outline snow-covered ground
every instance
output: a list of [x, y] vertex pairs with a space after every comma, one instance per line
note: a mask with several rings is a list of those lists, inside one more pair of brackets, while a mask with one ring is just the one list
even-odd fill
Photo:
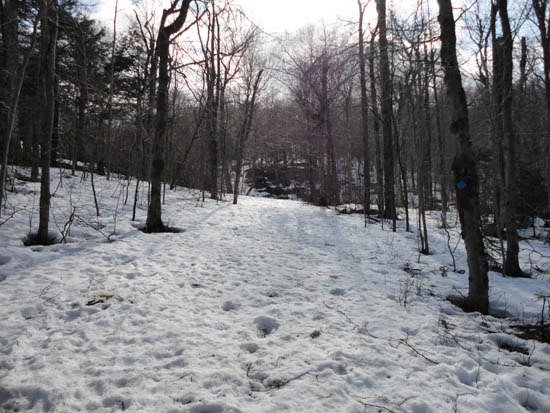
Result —
[[[125, 207], [124, 183], [96, 177], [101, 214], [98, 226], [89, 179], [82, 183], [79, 175], [59, 184], [59, 175], [53, 172], [52, 231], [65, 230], [69, 242], [45, 247], [24, 247], [20, 239], [37, 224], [38, 184], [17, 182], [17, 195], [9, 193], [9, 203], [19, 211], [0, 228], [0, 411], [73, 412], [82, 411], [215, 412], [550, 412], [550, 345], [522, 340], [510, 334], [509, 325], [519, 322], [474, 314], [465, 314], [444, 299], [449, 294], [467, 293], [467, 274], [453, 273], [444, 233], [436, 229], [436, 218], [430, 219], [432, 256], [418, 256], [416, 235], [371, 223], [365, 230], [361, 215], [338, 216], [334, 211], [291, 201], [241, 197], [237, 207], [228, 202], [197, 202], [198, 192], [183, 190], [167, 193], [163, 216], [166, 223], [185, 230], [179, 233], [146, 235], [130, 223], [133, 184]], [[529, 241], [537, 253], [526, 248], [521, 254], [527, 271], [531, 261], [547, 272], [534, 279], [509, 279], [490, 272], [492, 311], [510, 313], [532, 323], [540, 316], [542, 304], [534, 295], [550, 293], [550, 249], [538, 241]], [[459, 269], [466, 269], [463, 244], [455, 252]], [[523, 346], [528, 354], [501, 350], [502, 345]], [[142, 199], [137, 222], [144, 223], [146, 212]], [[459, 231], [452, 229], [454, 248]], [[73, 222], [65, 226], [72, 211]]]

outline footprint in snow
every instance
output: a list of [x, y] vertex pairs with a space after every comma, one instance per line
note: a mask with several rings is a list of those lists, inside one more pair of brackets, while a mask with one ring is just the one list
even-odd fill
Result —
[[113, 408], [117, 409], [120, 408], [121, 410], [125, 410], [131, 406], [132, 404], [131, 400], [123, 400], [122, 397], [116, 396], [111, 396], [113, 397], [108, 397], [104, 399], [103, 398], [102, 404], [104, 408]]
[[269, 317], [263, 316], [255, 318], [254, 323], [259, 331], [261, 336], [262, 337], [266, 337], [279, 328], [280, 325], [277, 320]]
[[216, 403], [205, 403], [194, 407], [189, 410], [189, 413], [240, 413], [240, 410], [220, 404]]
[[330, 362], [325, 362], [318, 365], [316, 370], [319, 372], [323, 372], [323, 371], [328, 369], [339, 375], [345, 375], [347, 374], [347, 370], [346, 365], [342, 363]]
[[251, 354], [256, 353], [259, 348], [259, 347], [257, 344], [253, 343], [244, 343], [242, 344], [241, 345], [241, 349], [242, 348], [246, 351]]
[[240, 305], [231, 301], [227, 301], [223, 303], [222, 307], [223, 311], [231, 311], [237, 309], [239, 306]]

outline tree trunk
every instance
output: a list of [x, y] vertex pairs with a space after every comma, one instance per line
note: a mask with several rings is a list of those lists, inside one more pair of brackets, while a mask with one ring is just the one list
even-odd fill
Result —
[[541, 45], [543, 52], [544, 83], [545, 87], [546, 109], [546, 176], [546, 186], [548, 197], [548, 202], [547, 206], [548, 210], [548, 215], [550, 218], [550, 42], [549, 23], [546, 18], [546, 9], [548, 4], [546, 0], [534, 0], [532, 1], [536, 16], [541, 40]]
[[438, 167], [440, 183], [441, 209], [441, 224], [442, 228], [447, 228], [447, 219], [448, 199], [446, 171], [445, 150], [441, 120], [439, 97], [437, 87], [437, 80], [435, 66], [435, 53], [432, 49], [430, 61], [432, 74], [433, 89], [435, 109], [437, 138], [439, 154], [439, 163]]
[[[75, 134], [75, 146], [73, 154], [72, 167], [73, 176], [77, 167], [78, 159], [83, 155], [84, 149], [83, 143], [88, 141], [88, 115], [89, 93], [88, 70], [87, 46], [85, 39], [79, 36], [77, 42], [77, 46], [79, 49], [79, 59], [81, 59], [79, 67], [79, 87], [78, 85], [79, 95], [77, 101], [78, 105], [77, 124]], [[92, 166], [92, 160], [85, 156], [83, 160], [90, 162], [90, 170], [93, 170]]]
[[[170, 78], [169, 67], [169, 57], [170, 37], [180, 30], [185, 21], [191, 0], [182, 0], [180, 8], [176, 9], [179, 1], [173, 3], [171, 8], [163, 10], [163, 12], [156, 45], [156, 51], [158, 58], [159, 71], [156, 104], [157, 112], [155, 122], [155, 131], [153, 139], [153, 156], [151, 174], [151, 198], [148, 209], [145, 231], [149, 233], [164, 232], [166, 229], [162, 221], [161, 210], [161, 179], [164, 166], [164, 149], [166, 141], [167, 129], [168, 107], [168, 90]], [[177, 17], [170, 25], [166, 25], [166, 21], [169, 16], [174, 13], [178, 13]]]
[[469, 289], [468, 296], [463, 304], [465, 311], [478, 311], [486, 315], [489, 311], [488, 284], [488, 265], [480, 227], [481, 223], [480, 217], [477, 169], [472, 147], [466, 98], [456, 55], [456, 44], [455, 21], [453, 15], [451, 0], [438, 0], [440, 11], [438, 18], [441, 30], [441, 58], [445, 73], [446, 92], [450, 108], [451, 119], [450, 132], [457, 142], [457, 150], [453, 163], [453, 169], [458, 211], [462, 228], [462, 236], [465, 242], [469, 272]]
[[41, 140], [41, 182], [39, 224], [37, 236], [37, 243], [45, 245], [49, 243], [49, 238], [48, 234], [49, 226], [50, 200], [51, 196], [50, 191], [50, 174], [51, 152], [51, 144], [54, 120], [55, 102], [54, 87], [55, 89], [55, 79], [56, 53], [58, 26], [57, 0], [42, 0], [41, 6], [45, 11], [42, 17], [41, 24], [40, 55], [40, 107], [42, 111], [41, 118], [42, 131]]
[[210, 44], [205, 52], [207, 85], [208, 129], [208, 139], [209, 171], [210, 179], [209, 183], [210, 195], [210, 199], [218, 200], [218, 143], [219, 115], [218, 111], [220, 102], [220, 95], [221, 91], [220, 86], [220, 72], [219, 39], [216, 28], [219, 27], [218, 18], [214, 9], [209, 23], [210, 39]]
[[371, 204], [370, 195], [370, 159], [369, 142], [368, 119], [368, 109], [367, 86], [366, 71], [365, 46], [363, 28], [363, 23], [366, 5], [365, 7], [361, 2], [361, 0], [357, 0], [359, 11], [359, 45], [358, 43], [359, 51], [360, 81], [361, 101], [361, 127], [364, 169], [364, 214], [368, 216]]
[[115, 4], [113, 24], [113, 38], [111, 48], [111, 59], [109, 83], [109, 92], [107, 108], [107, 133], [106, 168], [107, 168], [106, 179], [109, 180], [111, 171], [111, 161], [112, 129], [112, 112], [114, 89], [114, 77], [115, 59], [115, 55], [117, 28], [118, 0], [115, 0]]
[[377, 5], [379, 36], [380, 64], [381, 83], [382, 87], [381, 96], [382, 116], [384, 143], [384, 191], [385, 195], [384, 218], [391, 219], [396, 219], [397, 215], [396, 213], [394, 183], [394, 164], [392, 124], [392, 106], [391, 85], [386, 27], [386, 0], [377, 0], [376, 7]]
[[406, 166], [404, 161], [402, 158], [402, 146], [403, 146], [400, 142], [399, 129], [397, 123], [394, 118], [393, 122], [395, 141], [396, 146], [397, 150], [397, 155], [398, 165], [400, 169], [401, 177], [401, 185], [403, 196], [403, 205], [405, 212], [406, 232], [410, 232], [409, 202], [409, 198]]
[[422, 112], [422, 105], [419, 105], [421, 99], [418, 95], [416, 101], [418, 104], [416, 105], [417, 111], [413, 106], [412, 111], [412, 119], [414, 140], [416, 148], [417, 161], [418, 165], [417, 170], [417, 184], [418, 210], [417, 231], [420, 238], [420, 245], [419, 252], [425, 255], [429, 255], [429, 248], [428, 237], [425, 214], [426, 206], [426, 196], [425, 191], [427, 186], [426, 183], [427, 176], [425, 168], [426, 159], [425, 157], [426, 151], [425, 147], [426, 143], [423, 138], [423, 134], [418, 131], [417, 115]]
[[[58, 104], [54, 104], [54, 115], [52, 137], [50, 167], [57, 167], [58, 165], [57, 163], [60, 137], [59, 134], [60, 113], [60, 109]], [[58, 85], [58, 81], [57, 76], [54, 81], [54, 96], [58, 97], [59, 90]], [[58, 68], [58, 62], [56, 62], [56, 68], [55, 70], [57, 74]]]
[[425, 191], [424, 189], [425, 205], [427, 210], [433, 210], [434, 205], [433, 198], [433, 173], [432, 150], [432, 123], [429, 91], [430, 77], [429, 62], [427, 48], [426, 44], [424, 44], [424, 75], [423, 79], [424, 83], [419, 78], [419, 83], [424, 87], [424, 100], [423, 104], [424, 114], [423, 118], [425, 123], [424, 127], [425, 131], [426, 140], [424, 143], [424, 152], [423, 154], [424, 160], [422, 164], [425, 182]]
[[503, 145], [503, 112], [502, 108], [503, 94], [503, 89], [504, 49], [502, 39], [497, 39], [496, 32], [496, 18], [498, 11], [498, 7], [494, 2], [491, 6], [490, 29], [492, 39], [493, 55], [493, 74], [492, 97], [493, 101], [492, 120], [492, 148], [493, 154], [494, 194], [494, 218], [496, 230], [498, 235], [503, 263], [501, 268], [504, 268], [506, 256], [503, 238], [504, 220], [504, 212], [505, 208], [503, 199], [505, 190], [505, 179]]
[[376, 85], [376, 80], [374, 68], [374, 56], [375, 48], [374, 39], [375, 37], [373, 32], [370, 43], [369, 65], [370, 89], [373, 115], [373, 126], [375, 145], [375, 152], [376, 178], [377, 182], [376, 187], [378, 208], [380, 217], [384, 216], [384, 173], [382, 161], [382, 152], [380, 142], [380, 135], [379, 118]]
[[0, 133], [2, 138], [1, 143], [0, 152], [2, 159], [0, 174], [0, 216], [4, 191], [4, 186], [6, 178], [9, 149], [13, 127], [10, 129], [10, 124], [14, 122], [16, 108], [9, 107], [12, 101], [16, 91], [16, 79], [18, 52], [18, 31], [19, 27], [18, 4], [15, 0], [7, 0], [4, 5], [0, 3], [1, 10], [0, 19], [2, 38], [2, 44], [0, 68], [0, 103]]
[[507, 246], [506, 257], [504, 267], [504, 274], [510, 276], [525, 276], [519, 265], [519, 248], [516, 217], [516, 206], [517, 190], [515, 168], [516, 168], [515, 139], [512, 116], [513, 94], [513, 40], [507, 10], [507, 0], [498, 0], [499, 14], [503, 33], [502, 44], [502, 108], [504, 164], [505, 190], [504, 194], [505, 210], [505, 221]]
[[[39, 178], [40, 172], [40, 142], [42, 125], [41, 124], [41, 119], [40, 108], [36, 108], [30, 113], [33, 113], [32, 126], [32, 152], [31, 179], [36, 182]], [[36, 86], [36, 92], [35, 96], [36, 102], [40, 102], [40, 88], [38, 84]], [[38, 66], [38, 73], [36, 73], [37, 80], [39, 77], [39, 73], [40, 69]]]

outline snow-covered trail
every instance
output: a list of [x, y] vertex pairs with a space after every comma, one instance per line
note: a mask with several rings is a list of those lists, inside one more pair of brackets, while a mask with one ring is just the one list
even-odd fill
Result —
[[[225, 412], [375, 412], [379, 405], [396, 412], [432, 412], [453, 411], [493, 412], [550, 411], [549, 367], [550, 346], [539, 344], [529, 360], [534, 366], [524, 366], [527, 356], [498, 350], [498, 339], [515, 340], [504, 334], [489, 334], [497, 320], [463, 314], [441, 298], [455, 288], [464, 289], [467, 276], [454, 273], [443, 279], [438, 268], [449, 260], [442, 245], [435, 244], [436, 253], [416, 264], [415, 239], [412, 234], [390, 232], [373, 225], [365, 230], [360, 216], [336, 216], [334, 211], [295, 202], [242, 197], [238, 205], [208, 201], [200, 208], [187, 192], [170, 194], [163, 215], [169, 224], [186, 230], [182, 233], [146, 235], [129, 225], [130, 208], [120, 210], [117, 238], [110, 243], [91, 240], [31, 249], [21, 247], [12, 235], [5, 239], [7, 247], [0, 255], [14, 257], [0, 266], [0, 301], [0, 410], [68, 411]], [[422, 271], [413, 278], [403, 270], [405, 263]], [[26, 223], [13, 222], [12, 230], [20, 230]]]

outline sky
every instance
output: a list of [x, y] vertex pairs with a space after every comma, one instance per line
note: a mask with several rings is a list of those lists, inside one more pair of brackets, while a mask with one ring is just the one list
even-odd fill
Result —
[[[283, 33], [287, 31], [292, 32], [308, 24], [323, 21], [327, 24], [335, 23], [339, 21], [356, 21], [358, 12], [356, 0], [275, 0], [234, 0], [234, 5], [240, 5], [248, 17], [268, 33]], [[115, 4], [115, 0], [97, 0], [97, 7], [96, 18], [108, 27], [112, 26]], [[119, 0], [119, 23], [122, 27], [128, 22], [128, 18], [133, 19], [133, 11], [136, 7], [131, 0]]]
[[237, 0], [236, 3], [240, 5], [250, 18], [267, 32], [282, 32], [287, 31], [292, 32], [310, 23], [316, 23], [323, 20], [327, 24], [336, 22], [342, 19], [346, 21], [355, 21], [358, 13], [357, 8], [357, 4], [355, 0], [280, 0], [276, 1], [268, 0]]

